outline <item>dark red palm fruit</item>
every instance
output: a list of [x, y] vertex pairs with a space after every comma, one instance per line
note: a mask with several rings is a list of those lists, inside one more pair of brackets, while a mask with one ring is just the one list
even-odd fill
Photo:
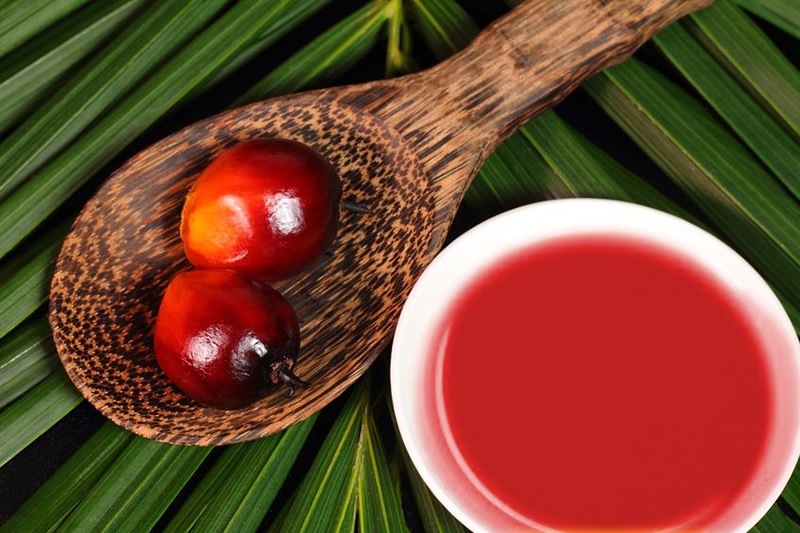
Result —
[[183, 272], [173, 278], [166, 289], [157, 317], [154, 334], [155, 354], [159, 365], [172, 382], [191, 398], [205, 405], [223, 409], [236, 409], [244, 407], [265, 395], [271, 384], [287, 383], [290, 396], [296, 387], [306, 385], [291, 372], [299, 349], [300, 337], [298, 319], [290, 304], [275, 289], [235, 271], [208, 269]]
[[202, 172], [188, 194], [182, 211], [181, 232], [186, 257], [197, 268], [231, 268], [264, 281], [272, 281], [288, 277], [302, 271], [317, 260], [332, 243], [337, 233], [341, 195], [341, 183], [333, 166], [320, 154], [305, 144], [285, 139], [265, 139], [241, 143], [225, 151]]

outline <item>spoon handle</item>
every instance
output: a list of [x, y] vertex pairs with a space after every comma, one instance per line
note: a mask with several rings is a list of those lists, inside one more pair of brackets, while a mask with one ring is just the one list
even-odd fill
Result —
[[529, 0], [482, 32], [466, 50], [439, 66], [434, 75], [442, 82], [450, 100], [451, 114], [454, 108], [460, 116], [467, 115], [476, 126], [488, 129], [493, 137], [503, 138], [543, 108], [560, 100], [591, 75], [606, 67], [623, 61], [657, 32], [676, 19], [711, 2], [707, 0]]
[[445, 180], [451, 175], [454, 183], [439, 183], [454, 191], [454, 197], [464, 188], [464, 178], [471, 179], [472, 172], [459, 172], [466, 167], [476, 169], [494, 148], [529, 119], [556, 104], [587, 78], [604, 68], [624, 60], [653, 35], [679, 17], [711, 4], [713, 0], [528, 0], [488, 27], [464, 50], [442, 63], [410, 79], [402, 97], [394, 103], [415, 117], [404, 133], [416, 146], [418, 153], [428, 154], [426, 165], [433, 176]]

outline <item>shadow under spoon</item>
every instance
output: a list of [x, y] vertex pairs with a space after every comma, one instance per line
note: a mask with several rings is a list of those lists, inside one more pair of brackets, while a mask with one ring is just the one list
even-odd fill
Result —
[[[136, 434], [165, 442], [200, 445], [220, 445], [267, 436], [310, 416], [334, 399], [366, 371], [391, 338], [401, 307], [412, 285], [442, 245], [464, 191], [489, 153], [527, 120], [558, 102], [589, 76], [630, 56], [647, 39], [677, 18], [711, 3], [707, 0], [528, 0], [483, 31], [467, 49], [427, 71], [399, 78], [280, 97], [229, 111], [191, 125], [142, 151], [113, 173], [79, 215], [60, 252], [51, 285], [50, 321], [59, 355], [76, 388], [105, 416]], [[312, 384], [290, 398], [281, 387], [246, 409], [229, 411], [207, 408], [188, 399], [161, 373], [152, 351], [152, 329], [163, 292], [172, 275], [189, 267], [184, 257], [178, 231], [184, 197], [199, 172], [226, 147], [259, 136], [298, 139], [319, 151], [336, 167], [342, 179], [344, 198], [368, 207], [370, 214], [343, 211], [340, 236], [321, 262], [304, 274], [275, 285], [295, 307], [301, 320], [302, 344], [295, 373]]]

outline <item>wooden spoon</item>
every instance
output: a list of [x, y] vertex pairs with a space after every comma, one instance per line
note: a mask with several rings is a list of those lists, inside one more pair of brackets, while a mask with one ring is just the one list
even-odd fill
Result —
[[[682, 15], [709, 4], [711, 0], [530, 0], [490, 26], [466, 50], [424, 72], [395, 79], [284, 96], [226, 112], [190, 126], [144, 150], [115, 172], [85, 207], [65, 241], [51, 283], [50, 320], [59, 354], [72, 381], [98, 410], [119, 425], [147, 438], [180, 444], [218, 445], [264, 437], [310, 416], [339, 395], [368, 368], [389, 341], [403, 303], [417, 277], [441, 247], [463, 193], [486, 157], [525, 121], [561, 100], [589, 76], [626, 58], [655, 33]], [[325, 259], [305, 274], [275, 285], [294, 304], [300, 318], [303, 338], [296, 374], [313, 384], [290, 398], [282, 387], [250, 407], [232, 412], [200, 406], [178, 391], [161, 372], [152, 353], [152, 328], [163, 291], [173, 274], [190, 267], [184, 258], [178, 230], [182, 203], [197, 174], [225, 147], [256, 137], [284, 137], [303, 141], [324, 154], [341, 173], [345, 198], [368, 207], [372, 214], [344, 212], [339, 237]]]

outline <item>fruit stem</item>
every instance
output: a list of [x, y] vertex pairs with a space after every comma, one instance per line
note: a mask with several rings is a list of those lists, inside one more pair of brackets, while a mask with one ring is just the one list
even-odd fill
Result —
[[285, 369], [278, 372], [279, 379], [287, 385], [289, 389], [287, 393], [287, 397], [293, 397], [296, 387], [303, 388], [309, 386], [309, 383], [300, 379], [292, 373], [289, 369]]
[[271, 368], [271, 373], [270, 378], [273, 383], [277, 383], [281, 382], [287, 385], [289, 389], [287, 394], [288, 398], [293, 396], [296, 388], [303, 388], [309, 386], [310, 384], [297, 377], [291, 370], [294, 363], [292, 359], [288, 357], [274, 363]]
[[354, 213], [363, 214], [372, 214], [371, 210], [362, 204], [349, 200], [341, 200], [341, 207], [346, 210]]

